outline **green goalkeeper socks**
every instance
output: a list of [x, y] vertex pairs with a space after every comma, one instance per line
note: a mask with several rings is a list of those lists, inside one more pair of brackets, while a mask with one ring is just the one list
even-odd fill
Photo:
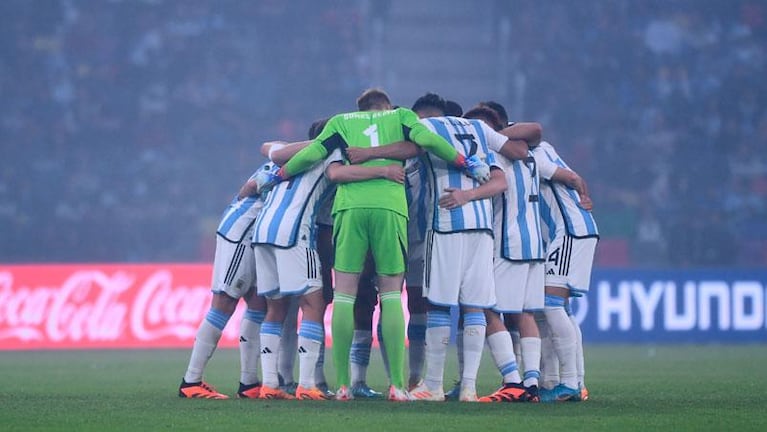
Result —
[[332, 351], [334, 364], [337, 375], [336, 385], [339, 387], [344, 385], [350, 387], [351, 385], [349, 371], [349, 359], [354, 330], [354, 310], [355, 296], [336, 292], [334, 295], [332, 323], [331, 324], [333, 343], [333, 347]]
[[395, 387], [402, 389], [406, 388], [404, 369], [405, 347], [405, 323], [401, 298], [401, 293], [397, 291], [380, 293], [382, 334], [386, 345], [386, 349], [388, 360], [390, 366], [391, 382]]

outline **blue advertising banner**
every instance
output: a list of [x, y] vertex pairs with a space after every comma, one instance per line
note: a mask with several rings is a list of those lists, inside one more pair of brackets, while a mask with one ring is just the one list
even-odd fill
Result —
[[636, 343], [767, 343], [767, 270], [628, 270], [597, 270], [593, 272], [589, 295], [573, 300], [573, 313], [581, 324], [585, 343], [605, 342]]

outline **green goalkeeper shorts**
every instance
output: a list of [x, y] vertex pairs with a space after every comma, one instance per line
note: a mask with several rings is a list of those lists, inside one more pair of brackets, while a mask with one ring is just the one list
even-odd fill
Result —
[[334, 268], [338, 271], [349, 273], [358, 273], [362, 271], [368, 250], [371, 251], [375, 264], [376, 274], [385, 275], [395, 275], [404, 273], [407, 253], [407, 217], [387, 209], [373, 208], [353, 208], [338, 212], [334, 216], [334, 231], [335, 261]]

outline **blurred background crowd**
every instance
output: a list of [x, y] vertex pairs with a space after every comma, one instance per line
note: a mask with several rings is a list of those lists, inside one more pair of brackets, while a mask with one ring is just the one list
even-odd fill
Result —
[[[451, 20], [431, 20], [429, 7], [415, 8], [407, 1], [215, 0], [4, 0], [0, 8], [0, 262], [79, 262], [206, 261], [212, 256], [217, 219], [242, 182], [264, 160], [257, 152], [263, 140], [303, 140], [310, 123], [317, 118], [355, 109], [354, 98], [367, 87], [378, 85], [397, 95], [397, 80], [381, 80], [381, 70], [398, 65], [376, 61], [387, 47], [370, 41], [371, 27], [395, 34], [401, 13], [409, 13], [428, 32], [450, 32]], [[757, 0], [578, 1], [486, 0], [475, 3], [482, 11], [482, 35], [474, 44], [495, 45], [503, 34], [508, 38], [500, 57], [511, 56], [513, 69], [496, 75], [514, 76], [512, 89], [494, 98], [498, 83], [485, 79], [488, 91], [473, 100], [461, 100], [465, 108], [481, 99], [495, 99], [508, 106], [511, 119], [542, 122], [545, 136], [589, 183], [602, 236], [597, 266], [694, 267], [767, 266], [767, 3]], [[422, 91], [393, 102], [407, 106], [428, 88], [430, 76], [423, 76]], [[499, 51], [488, 50], [488, 64], [497, 66]], [[424, 2], [445, 9], [458, 0]], [[402, 64], [413, 61], [400, 49]], [[418, 46], [418, 34], [408, 43]]]

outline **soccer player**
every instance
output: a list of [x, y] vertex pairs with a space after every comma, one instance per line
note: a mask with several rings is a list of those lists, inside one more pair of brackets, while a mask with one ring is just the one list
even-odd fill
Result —
[[[541, 401], [587, 400], [588, 396], [584, 381], [583, 347], [580, 329], [574, 318], [568, 314], [569, 298], [585, 295], [589, 289], [593, 259], [599, 235], [596, 222], [591, 212], [592, 204], [585, 183], [579, 177], [580, 183], [569, 186], [558, 182], [543, 182], [541, 186], [541, 217], [546, 248], [544, 331], [551, 334], [551, 342], [555, 356], [544, 355], [544, 389], [541, 394]], [[547, 159], [563, 169], [570, 169], [551, 144], [544, 141], [534, 152], [536, 159]]]
[[[381, 302], [382, 333], [387, 345], [387, 355], [391, 371], [390, 401], [406, 401], [411, 399], [406, 389], [403, 370], [405, 330], [400, 291], [402, 287], [405, 267], [407, 210], [404, 187], [398, 183], [383, 178], [338, 185], [334, 204], [335, 271], [336, 281], [333, 316], [334, 358], [338, 379], [337, 399], [350, 399], [349, 352], [353, 334], [353, 310], [359, 278], [368, 249], [372, 254], [375, 263]], [[487, 181], [489, 177], [489, 167], [477, 158], [467, 158], [459, 153], [442, 138], [421, 124], [413, 112], [403, 108], [393, 109], [387, 94], [378, 89], [369, 89], [358, 98], [358, 112], [340, 114], [332, 117], [318, 138], [294, 157], [272, 178], [264, 178], [259, 187], [265, 187], [293, 176], [307, 169], [326, 157], [340, 139], [352, 147], [370, 147], [383, 146], [407, 139], [423, 147], [477, 178]], [[400, 163], [392, 160], [375, 160], [362, 164], [368, 166], [386, 166]], [[332, 164], [327, 174], [332, 175], [332, 168], [341, 164]]]
[[[317, 251], [315, 218], [324, 198], [332, 191], [330, 176], [325, 174], [325, 170], [332, 162], [342, 160], [341, 150], [337, 147], [325, 161], [283, 183], [279, 184], [271, 191], [256, 222], [253, 237], [259, 282], [259, 293], [267, 297], [267, 312], [261, 331], [263, 384], [260, 394], [261, 399], [292, 399], [290, 395], [278, 387], [277, 362], [283, 324], [290, 296], [300, 296], [299, 303], [302, 313], [302, 320], [298, 334], [299, 380], [295, 393], [295, 399], [327, 400], [327, 395], [315, 386], [315, 370], [324, 336], [323, 318], [325, 307], [322, 290], [320, 264]], [[404, 170], [400, 167], [360, 167], [349, 177], [344, 172], [337, 174], [333, 181], [354, 181], [358, 179], [384, 178], [396, 181], [404, 178]], [[275, 159], [280, 158], [280, 153], [296, 153], [299, 146], [288, 146], [269, 153]]]
[[253, 224], [263, 205], [262, 197], [257, 193], [256, 177], [258, 173], [272, 168], [271, 164], [265, 164], [243, 185], [224, 213], [217, 230], [217, 239], [212, 278], [212, 288], [213, 296], [210, 308], [197, 333], [188, 367], [179, 389], [179, 397], [189, 398], [228, 399], [227, 395], [218, 392], [203, 380], [204, 369], [216, 348], [224, 328], [234, 312], [240, 297], [248, 304], [240, 328], [241, 377], [237, 396], [243, 398], [257, 398], [261, 389], [258, 377], [259, 348], [259, 334], [266, 310], [265, 298], [255, 295], [255, 264], [253, 250], [249, 243], [253, 228]]
[[483, 185], [463, 175], [456, 169], [429, 155], [426, 160], [431, 194], [427, 201], [427, 233], [423, 289], [429, 303], [427, 315], [426, 342], [427, 369], [424, 381], [412, 390], [413, 397], [420, 400], [441, 401], [445, 399], [443, 385], [446, 350], [450, 335], [450, 307], [459, 305], [464, 315], [464, 365], [460, 395], [460, 401], [477, 401], [476, 380], [485, 338], [485, 324], [484, 310], [495, 304], [495, 291], [492, 275], [492, 202], [490, 198], [506, 189], [506, 182], [503, 172], [495, 161], [495, 151], [500, 151], [509, 141], [507, 137], [493, 130], [482, 122], [455, 117], [444, 117], [445, 101], [436, 94], [428, 93], [416, 101], [413, 108], [425, 125], [448, 140], [456, 149], [467, 155], [480, 157], [493, 167], [490, 181]]

